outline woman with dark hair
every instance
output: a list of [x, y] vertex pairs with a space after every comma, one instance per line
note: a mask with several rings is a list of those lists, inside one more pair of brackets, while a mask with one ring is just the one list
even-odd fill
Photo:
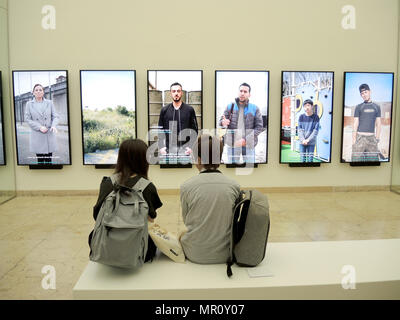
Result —
[[[120, 184], [131, 188], [138, 182], [140, 178], [148, 179], [148, 173], [149, 165], [147, 161], [146, 156], [148, 146], [145, 142], [139, 139], [129, 139], [122, 142], [119, 148], [118, 158], [114, 173], [115, 180]], [[150, 183], [143, 191], [143, 196], [149, 207], [148, 221], [153, 222], [157, 215], [156, 210], [162, 206], [162, 203], [158, 195], [157, 190], [153, 183]], [[110, 177], [103, 177], [100, 187], [98, 199], [93, 209], [93, 217], [95, 221], [104, 201], [109, 194], [113, 189], [113, 185]], [[149, 235], [148, 242], [148, 248], [145, 260], [145, 262], [153, 259], [156, 251], [156, 247]], [[89, 234], [89, 247], [91, 242], [93, 231]]]
[[30, 152], [35, 153], [36, 154], [37, 164], [52, 164], [53, 151], [54, 153], [57, 149], [57, 139], [56, 141], [57, 126], [59, 121], [59, 117], [55, 110], [54, 105], [52, 101], [44, 98], [44, 87], [40, 84], [35, 84], [32, 93], [34, 98], [26, 103], [25, 120], [31, 129], [30, 136]]

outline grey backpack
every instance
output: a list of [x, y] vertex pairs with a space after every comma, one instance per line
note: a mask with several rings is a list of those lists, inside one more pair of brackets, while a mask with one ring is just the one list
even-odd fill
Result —
[[231, 230], [230, 257], [227, 262], [227, 274], [229, 278], [232, 274], [231, 266], [235, 263], [240, 266], [247, 267], [253, 267], [258, 265], [264, 259], [266, 250], [270, 225], [268, 197], [257, 190], [250, 190], [248, 191], [241, 191], [240, 197], [237, 200], [234, 209], [232, 225]]
[[90, 260], [112, 266], [124, 268], [137, 268], [143, 265], [147, 251], [148, 243], [148, 225], [147, 221], [148, 213], [148, 203], [144, 200], [142, 192], [148, 185], [151, 182], [141, 177], [136, 184], [131, 188], [121, 185], [116, 182], [116, 175], [110, 176], [113, 184], [113, 190], [105, 199], [101, 207], [95, 223], [94, 231], [92, 236]]

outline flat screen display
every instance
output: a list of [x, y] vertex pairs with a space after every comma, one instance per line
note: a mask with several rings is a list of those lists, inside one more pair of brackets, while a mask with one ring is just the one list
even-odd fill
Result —
[[0, 73], [0, 165], [5, 165], [6, 163], [5, 151], [4, 132], [3, 112], [2, 93], [2, 84], [1, 71]]
[[282, 71], [281, 119], [280, 160], [280, 163], [327, 163], [331, 162], [332, 129], [332, 121], [334, 76], [334, 72], [292, 71]]
[[81, 90], [82, 129], [83, 147], [83, 161], [84, 165], [112, 165], [116, 164], [119, 146], [123, 140], [130, 138], [136, 138], [137, 134], [136, 127], [136, 75], [135, 71], [129, 70], [80, 70]]
[[341, 162], [359, 163], [362, 162], [388, 162], [390, 158], [391, 124], [392, 116], [393, 92], [393, 84], [394, 74], [382, 72], [345, 72], [344, 77], [343, 122]]
[[269, 104], [269, 71], [227, 71], [221, 70], [215, 72], [215, 81], [216, 91], [215, 102], [216, 116], [215, 120], [217, 131], [219, 136], [223, 137], [224, 144], [221, 162], [225, 164], [242, 164], [249, 163], [258, 164], [267, 163], [267, 157], [268, 139], [267, 135]]
[[184, 165], [193, 163], [193, 146], [202, 127], [203, 94], [202, 83], [202, 70], [148, 70], [148, 115], [149, 119], [148, 124], [149, 144], [151, 153], [147, 160], [152, 164], [169, 165]]
[[13, 82], [14, 108], [17, 149], [17, 165], [71, 165], [70, 144], [69, 113], [68, 96], [68, 74], [66, 70], [52, 70], [40, 71], [13, 71]]

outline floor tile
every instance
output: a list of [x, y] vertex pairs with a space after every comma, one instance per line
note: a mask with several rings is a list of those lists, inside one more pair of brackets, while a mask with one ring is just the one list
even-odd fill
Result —
[[[88, 262], [89, 248], [87, 242], [88, 236], [94, 225], [92, 210], [97, 198], [92, 196], [70, 196], [66, 197], [56, 196], [18, 197], [0, 205], [0, 253], [2, 260], [0, 267], [0, 299], [72, 299], [72, 289]], [[400, 195], [385, 191], [373, 191], [369, 192], [324, 192], [302, 193], [269, 193], [271, 227], [268, 242], [289, 242], [376, 239], [400, 238]], [[164, 205], [158, 211], [156, 222], [166, 229], [177, 234], [185, 228], [181, 217], [179, 195], [161, 195], [161, 199]], [[56, 269], [56, 290], [42, 288], [42, 280], [47, 275], [42, 273], [42, 268], [47, 265]]]

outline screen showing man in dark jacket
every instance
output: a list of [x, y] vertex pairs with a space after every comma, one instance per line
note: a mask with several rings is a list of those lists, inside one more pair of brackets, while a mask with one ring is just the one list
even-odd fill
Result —
[[164, 157], [168, 159], [190, 156], [192, 152], [190, 141], [195, 141], [198, 131], [198, 126], [195, 111], [193, 107], [187, 104], [182, 101], [182, 85], [175, 81], [170, 87], [172, 102], [161, 109], [158, 125], [160, 134], [158, 139], [160, 157]]
[[[219, 125], [222, 127], [227, 129], [224, 139], [225, 146], [227, 147], [228, 163], [239, 163], [243, 162], [250, 163], [255, 163], [255, 147], [258, 142], [258, 136], [264, 129], [262, 116], [258, 106], [249, 102], [251, 91], [250, 85], [246, 83], [242, 83], [239, 87], [239, 93], [237, 98], [227, 106], [220, 120]], [[241, 155], [243, 160], [241, 162]]]

